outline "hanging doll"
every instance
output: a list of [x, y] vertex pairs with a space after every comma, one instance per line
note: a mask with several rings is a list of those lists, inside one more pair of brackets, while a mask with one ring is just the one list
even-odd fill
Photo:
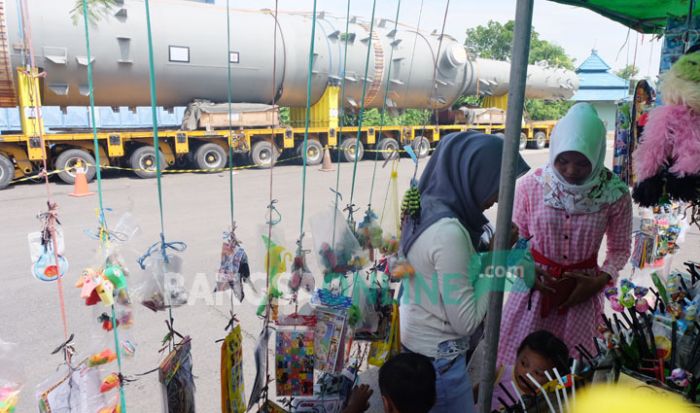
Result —
[[633, 155], [634, 170], [637, 183], [633, 192], [633, 199], [643, 206], [652, 206], [663, 202], [666, 198], [690, 202], [700, 200], [700, 52], [693, 51], [680, 58], [662, 78], [660, 89], [665, 104], [652, 110], [641, 137], [641, 142]]

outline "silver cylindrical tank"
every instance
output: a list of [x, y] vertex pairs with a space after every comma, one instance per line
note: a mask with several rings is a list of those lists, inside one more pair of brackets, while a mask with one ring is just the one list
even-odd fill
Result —
[[[158, 106], [183, 106], [198, 98], [221, 102], [227, 99], [227, 58], [232, 62], [232, 97], [235, 102], [269, 103], [275, 95], [278, 105], [299, 107], [305, 105], [309, 50], [311, 35], [311, 15], [307, 13], [280, 13], [277, 20], [277, 42], [274, 48], [275, 19], [269, 11], [231, 10], [231, 54], [227, 53], [225, 7], [180, 0], [150, 0]], [[365, 105], [369, 107], [382, 107], [385, 97], [390, 108], [445, 108], [465, 93], [499, 95], [508, 92], [509, 63], [478, 59], [470, 60], [462, 44], [444, 35], [441, 46], [439, 37], [405, 29], [392, 31], [393, 23], [375, 24], [369, 56]], [[140, 0], [123, 0], [91, 28], [91, 48], [94, 66], [95, 104], [107, 106], [140, 106], [150, 104], [148, 54], [144, 1]], [[85, 40], [81, 21], [73, 22], [70, 15], [74, 0], [33, 0], [28, 2], [33, 49], [37, 65], [47, 72], [42, 84], [43, 103], [47, 105], [72, 106], [88, 104], [87, 67]], [[369, 22], [354, 18], [345, 34], [345, 19], [322, 14], [318, 16], [314, 51], [311, 102], [317, 102], [329, 83], [339, 84], [345, 78], [345, 106], [360, 106], [369, 38]], [[578, 81], [573, 72], [531, 66], [527, 96], [545, 98], [569, 98], [576, 89]], [[22, 40], [19, 35], [16, 1], [0, 0], [9, 37], [9, 54], [14, 68], [21, 64]], [[343, 51], [346, 35], [348, 39], [347, 65], [343, 74]], [[390, 82], [388, 96], [385, 96], [386, 82]]]

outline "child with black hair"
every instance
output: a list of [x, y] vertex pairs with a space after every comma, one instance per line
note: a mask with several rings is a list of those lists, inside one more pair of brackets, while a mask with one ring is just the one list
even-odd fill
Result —
[[569, 373], [569, 350], [563, 341], [548, 331], [544, 330], [539, 330], [528, 335], [521, 343], [517, 351], [515, 365], [502, 365], [498, 370], [496, 384], [494, 388], [491, 408], [495, 409], [502, 407], [504, 401], [509, 405], [513, 404], [507, 394], [500, 385], [504, 387], [511, 396], [517, 400], [517, 395], [512, 387], [514, 383], [521, 395], [532, 396], [536, 387], [526, 375], [529, 374], [542, 385], [549, 381], [545, 372], [549, 372], [550, 376], [554, 379], [553, 369], [556, 368], [559, 374], [563, 376]]
[[[414, 353], [402, 353], [388, 360], [379, 370], [379, 385], [385, 413], [428, 413], [436, 402], [436, 375], [432, 362], [428, 357]], [[366, 411], [369, 407], [368, 401], [372, 394], [372, 390], [366, 385], [360, 385], [354, 389], [347, 406], [342, 413], [360, 413]]]

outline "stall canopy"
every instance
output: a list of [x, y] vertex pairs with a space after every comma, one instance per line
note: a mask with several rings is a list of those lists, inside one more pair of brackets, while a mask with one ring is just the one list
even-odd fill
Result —
[[642, 33], [662, 33], [669, 17], [684, 17], [688, 15], [692, 5], [692, 15], [700, 14], [700, 2], [695, 0], [549, 0], [559, 3], [586, 8], [620, 23]]

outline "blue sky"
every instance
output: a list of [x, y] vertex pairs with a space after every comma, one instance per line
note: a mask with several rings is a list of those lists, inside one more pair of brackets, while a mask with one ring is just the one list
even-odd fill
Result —
[[[560, 45], [580, 64], [590, 53], [592, 48], [596, 48], [600, 56], [615, 69], [620, 68], [635, 61], [635, 43], [636, 47], [636, 62], [642, 76], [655, 76], [658, 72], [661, 41], [654, 41], [649, 35], [643, 36], [634, 31], [630, 31], [627, 45], [628, 29], [624, 26], [584, 9], [566, 6], [544, 0], [535, 0], [533, 24], [542, 38]], [[516, 0], [452, 0], [446, 24], [446, 32], [461, 41], [465, 39], [465, 30], [492, 20], [503, 22], [514, 18]], [[446, 0], [424, 0], [421, 29], [428, 32], [440, 29], [445, 9]], [[401, 0], [400, 22], [414, 26], [417, 24], [421, 0]], [[344, 17], [347, 4], [346, 0], [317, 0], [317, 8]], [[279, 0], [279, 10], [308, 11], [312, 10], [313, 0]], [[230, 0], [231, 8], [274, 8], [274, 0]], [[377, 17], [393, 18], [396, 12], [397, 0], [377, 0]], [[371, 14], [372, 0], [351, 0], [351, 14], [369, 18]], [[226, 0], [217, 0], [217, 4], [225, 5]]]

